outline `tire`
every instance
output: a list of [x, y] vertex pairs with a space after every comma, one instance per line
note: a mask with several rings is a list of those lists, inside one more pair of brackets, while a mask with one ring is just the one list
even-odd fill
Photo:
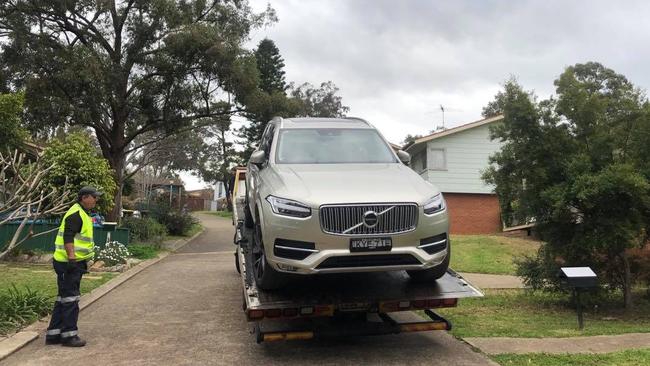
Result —
[[419, 282], [433, 282], [444, 276], [449, 266], [451, 251], [449, 246], [448, 248], [448, 253], [442, 263], [436, 266], [429, 269], [423, 270], [406, 270], [412, 281]]
[[244, 224], [245, 228], [251, 229], [254, 227], [254, 223], [252, 215], [249, 207], [248, 202], [245, 203], [244, 212]]
[[235, 258], [235, 266], [237, 273], [241, 274], [240, 262], [238, 252], [237, 254], [237, 250], [234, 254]]
[[265, 254], [260, 221], [258, 215], [256, 215], [257, 219], [254, 225], [255, 230], [254, 230], [252, 250], [252, 264], [253, 276], [257, 285], [257, 287], [263, 290], [276, 290], [284, 286], [287, 281], [287, 275], [276, 270], [267, 262]]

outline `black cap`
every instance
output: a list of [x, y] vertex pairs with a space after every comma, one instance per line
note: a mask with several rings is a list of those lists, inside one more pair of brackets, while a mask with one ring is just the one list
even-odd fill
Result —
[[99, 197], [104, 193], [99, 191], [95, 188], [91, 186], [85, 186], [79, 190], [78, 196], [81, 198], [85, 195], [91, 195], [95, 197]]

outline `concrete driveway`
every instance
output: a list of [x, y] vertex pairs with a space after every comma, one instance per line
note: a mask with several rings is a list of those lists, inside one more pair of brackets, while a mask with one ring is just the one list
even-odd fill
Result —
[[251, 333], [252, 325], [246, 322], [241, 306], [242, 301], [240, 283], [233, 262], [232, 226], [229, 220], [207, 215], [199, 215], [206, 230], [193, 241], [157, 264], [146, 269], [87, 308], [80, 315], [80, 335], [89, 341], [83, 349], [71, 349], [58, 346], [45, 346], [42, 337], [0, 363], [8, 365], [231, 365], [351, 365], [370, 364], [393, 365], [495, 365], [485, 356], [475, 352], [467, 345], [443, 332], [435, 332], [343, 339], [332, 341], [297, 341], [257, 345]]

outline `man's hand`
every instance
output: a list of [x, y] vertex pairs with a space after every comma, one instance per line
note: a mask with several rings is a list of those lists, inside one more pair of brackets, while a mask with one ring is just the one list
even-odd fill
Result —
[[68, 259], [68, 261], [66, 267], [66, 273], [70, 273], [74, 272], [77, 268], [77, 264], [76, 259]]

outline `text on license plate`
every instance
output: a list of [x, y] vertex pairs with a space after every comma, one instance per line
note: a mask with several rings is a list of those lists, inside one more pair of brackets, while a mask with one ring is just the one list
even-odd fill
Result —
[[351, 238], [350, 241], [350, 252], [376, 251], [390, 251], [392, 248], [392, 238]]

